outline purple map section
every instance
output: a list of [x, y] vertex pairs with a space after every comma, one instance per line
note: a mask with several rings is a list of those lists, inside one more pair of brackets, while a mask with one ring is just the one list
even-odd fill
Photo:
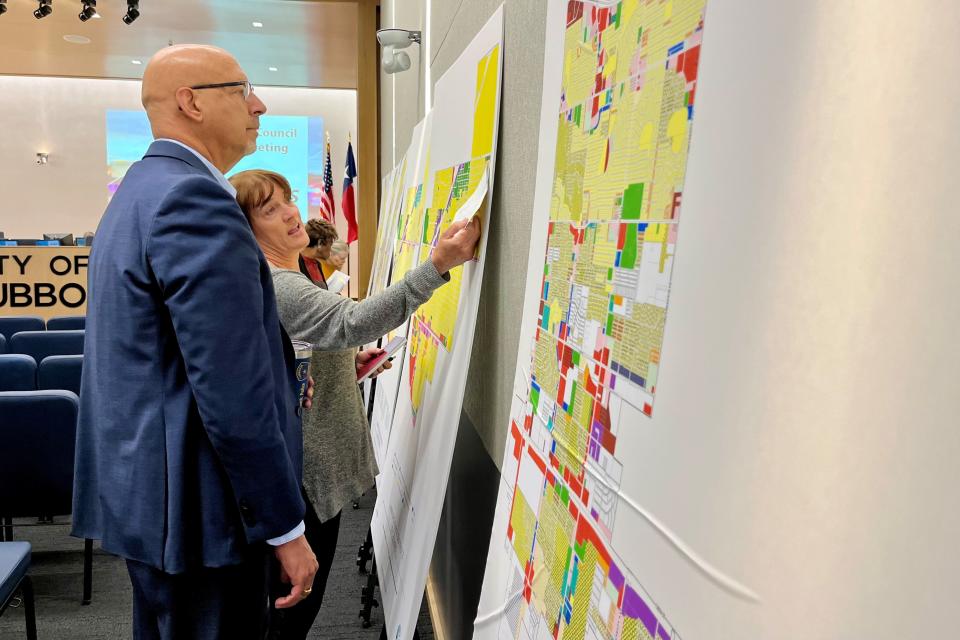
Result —
[[589, 441], [589, 453], [592, 458], [597, 461], [599, 460], [600, 448], [600, 444], [603, 434], [603, 426], [599, 421], [593, 420], [591, 428], [591, 437]]
[[639, 619], [647, 629], [650, 635], [655, 637], [657, 630], [657, 620], [655, 615], [649, 607], [639, 595], [628, 585], [625, 592], [622, 610], [624, 616]]
[[616, 564], [611, 563], [608, 574], [609, 579], [618, 592], [622, 590], [625, 582], [624, 576], [616, 565]]
[[671, 640], [671, 637], [667, 631], [663, 627], [659, 627], [657, 631], [657, 636], [658, 640]]

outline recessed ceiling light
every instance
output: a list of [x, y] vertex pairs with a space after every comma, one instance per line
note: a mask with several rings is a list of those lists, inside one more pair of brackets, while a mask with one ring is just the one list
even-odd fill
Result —
[[74, 34], [68, 34], [63, 36], [63, 39], [67, 42], [74, 44], [88, 44], [92, 41], [90, 38], [85, 36]]
[[274, 72], [278, 71], [278, 68], [274, 66], [269, 66], [268, 69], [269, 71]]
[[142, 61], [137, 59], [132, 59], [131, 62], [132, 64], [137, 65], [141, 65], [142, 63]]
[[261, 28], [263, 27], [263, 23], [258, 21], [254, 21], [253, 20], [252, 25], [254, 28]]

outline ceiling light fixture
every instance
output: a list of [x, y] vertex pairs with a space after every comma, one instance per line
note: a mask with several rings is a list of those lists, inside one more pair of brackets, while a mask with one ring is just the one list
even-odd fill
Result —
[[278, 71], [278, 68], [274, 66], [269, 66], [268, 69], [269, 71], [274, 72]]
[[81, 10], [78, 17], [81, 22], [85, 22], [97, 15], [96, 4], [96, 0], [83, 0]]
[[261, 28], [263, 27], [263, 23], [258, 21], [254, 21], [253, 20], [252, 25], [254, 28]]
[[142, 65], [142, 61], [137, 59], [132, 59], [131, 62], [132, 64], [137, 65]]
[[53, 12], [52, 4], [52, 0], [38, 0], [38, 7], [33, 13], [34, 17], [39, 20], [49, 15]]
[[1, 15], [7, 11], [6, 0], [0, 0], [0, 15]]
[[122, 19], [125, 24], [130, 25], [139, 17], [140, 13], [139, 11], [138, 0], [128, 0], [126, 13]]
[[63, 36], [63, 40], [72, 44], [83, 45], [89, 44], [92, 40], [90, 38], [82, 35], [74, 34], [68, 34]]

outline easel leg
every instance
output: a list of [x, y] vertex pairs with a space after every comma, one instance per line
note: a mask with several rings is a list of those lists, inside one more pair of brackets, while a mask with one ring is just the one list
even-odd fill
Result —
[[376, 559], [374, 555], [372, 562], [372, 568], [367, 580], [367, 585], [361, 589], [361, 609], [359, 615], [362, 621], [362, 628], [368, 628], [371, 626], [371, 621], [372, 609], [379, 606], [379, 602], [374, 597], [376, 588], [378, 584]]

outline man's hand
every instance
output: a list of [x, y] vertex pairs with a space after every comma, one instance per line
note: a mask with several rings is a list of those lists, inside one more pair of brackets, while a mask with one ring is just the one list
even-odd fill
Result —
[[275, 548], [275, 554], [281, 566], [281, 581], [293, 585], [290, 594], [276, 600], [275, 605], [277, 609], [290, 608], [308, 596], [312, 589], [314, 577], [318, 569], [318, 563], [314, 554], [306, 540], [305, 536], [301, 535], [293, 540]]
[[[383, 354], [385, 350], [380, 348], [368, 348], [358, 352], [355, 359], [355, 365], [358, 372], [371, 360]], [[387, 369], [392, 368], [392, 363], [388, 359], [376, 369], [368, 378], [373, 378]]]
[[481, 236], [481, 225], [479, 219], [475, 216], [468, 221], [454, 221], [441, 235], [431, 256], [431, 260], [439, 273], [443, 274], [453, 268], [466, 262], [475, 256], [477, 245]]

